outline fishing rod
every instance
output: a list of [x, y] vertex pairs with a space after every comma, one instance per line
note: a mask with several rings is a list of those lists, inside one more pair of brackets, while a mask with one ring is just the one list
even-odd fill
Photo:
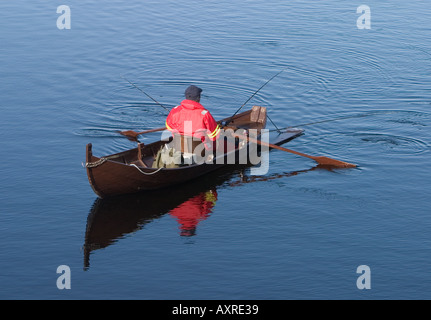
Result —
[[244, 102], [241, 106], [224, 125], [226, 126], [232, 121], [235, 116], [250, 100], [264, 87], [271, 81], [280, 74], [288, 68], [285, 68], [273, 76], [267, 81], [257, 90]]
[[[252, 99], [256, 94], [272, 80], [284, 71], [286, 69], [284, 69], [279, 72], [273, 76], [267, 81], [257, 90], [246, 100], [243, 104], [233, 115], [227, 122], [223, 124], [225, 126], [229, 124], [233, 119], [236, 114]], [[153, 98], [140, 88], [123, 76], [121, 76], [121, 77], [134, 87], [140, 91], [144, 94], [149, 98], [169, 112], [170, 112], [170, 110]], [[152, 131], [152, 130], [140, 132], [139, 133], [129, 130], [127, 131], [120, 131], [118, 132], [132, 139], [136, 140], [136, 139], [138, 135]], [[281, 131], [269, 117], [270, 116], [267, 116], [278, 132], [281, 133]], [[161, 130], [157, 129], [155, 130], [159, 131]]]
[[153, 98], [145, 92], [140, 88], [138, 87], [133, 83], [124, 77], [122, 76], [120, 76], [124, 79], [137, 89], [143, 93], [149, 98], [162, 107], [167, 111], [170, 112], [170, 110], [160, 103]]

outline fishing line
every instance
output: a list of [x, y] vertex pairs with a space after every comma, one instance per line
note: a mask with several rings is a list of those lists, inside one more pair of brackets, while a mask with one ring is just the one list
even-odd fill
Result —
[[167, 111], [170, 112], [170, 110], [160, 103], [150, 96], [140, 88], [138, 87], [133, 83], [124, 77], [122, 75], [121, 77], [128, 82], [137, 89], [143, 93], [149, 98], [162, 107]]
[[267, 117], [275, 128], [276, 128], [275, 131], [279, 132], [281, 135], [282, 131], [281, 133], [281, 129], [278, 128], [269, 116], [268, 114]]

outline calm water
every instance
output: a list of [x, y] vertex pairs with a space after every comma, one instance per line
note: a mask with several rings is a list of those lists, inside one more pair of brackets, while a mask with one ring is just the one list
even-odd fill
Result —
[[[429, 166], [431, 138], [431, 6], [425, 1], [362, 1], [371, 8], [371, 30], [357, 28], [357, 1], [210, 1], [103, 1], [0, 1], [0, 124], [1, 132], [0, 299], [431, 299], [431, 221], [429, 195], [431, 176]], [[182, 187], [157, 193], [100, 201], [92, 191], [81, 163], [85, 160], [85, 145], [91, 141], [94, 153], [101, 156], [134, 147], [134, 143], [118, 135], [115, 130], [144, 130], [162, 126], [167, 112], [121, 78], [128, 78], [168, 107], [177, 105], [189, 83], [203, 87], [203, 103], [218, 118], [232, 115], [262, 83], [284, 68], [288, 68], [259, 92], [248, 104], [266, 106], [276, 127], [301, 126], [306, 133], [285, 146], [311, 155], [324, 155], [358, 164], [356, 169], [328, 171], [316, 168], [314, 161], [279, 151], [271, 152], [268, 175], [251, 177], [250, 170], [222, 172]], [[58, 30], [56, 9], [61, 3], [71, 7], [71, 30]], [[71, 290], [57, 290], [57, 266], [66, 265], [71, 268]], [[356, 268], [366, 264], [371, 270], [371, 290], [358, 290]], [[188, 221], [185, 213], [200, 212], [199, 221]], [[143, 143], [158, 139], [159, 134], [143, 136]]]

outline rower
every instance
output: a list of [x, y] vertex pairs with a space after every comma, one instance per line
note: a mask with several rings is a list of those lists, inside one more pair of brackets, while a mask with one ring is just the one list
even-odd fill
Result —
[[[166, 120], [166, 128], [171, 131], [174, 137], [173, 142], [173, 148], [178, 151], [181, 150], [182, 156], [185, 164], [192, 164], [196, 148], [201, 145], [200, 149], [202, 157], [205, 150], [211, 151], [216, 149], [216, 142], [220, 135], [220, 127], [211, 114], [200, 102], [202, 89], [191, 84], [185, 91], [185, 98], [180, 105], [171, 110]], [[204, 148], [201, 146], [203, 142]]]

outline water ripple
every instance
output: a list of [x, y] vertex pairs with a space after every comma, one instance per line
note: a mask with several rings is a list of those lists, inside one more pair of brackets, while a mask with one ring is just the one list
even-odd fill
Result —
[[370, 144], [377, 144], [382, 147], [383, 151], [387, 152], [389, 151], [394, 153], [398, 155], [406, 155], [419, 154], [430, 151], [430, 146], [426, 142], [419, 139], [409, 137], [399, 136], [383, 133], [356, 132], [352, 134], [352, 136], [358, 138], [367, 145]]
[[369, 112], [361, 112], [344, 116], [340, 116], [321, 120], [313, 123], [305, 124], [310, 126], [306, 131], [306, 135], [302, 145], [308, 149], [323, 153], [327, 152], [340, 155], [349, 154], [356, 158], [372, 157], [376, 158], [380, 156], [389, 155], [393, 157], [412, 156], [416, 156], [430, 151], [431, 141], [431, 135], [423, 130], [431, 125], [431, 113], [405, 110], [377, 110]]

